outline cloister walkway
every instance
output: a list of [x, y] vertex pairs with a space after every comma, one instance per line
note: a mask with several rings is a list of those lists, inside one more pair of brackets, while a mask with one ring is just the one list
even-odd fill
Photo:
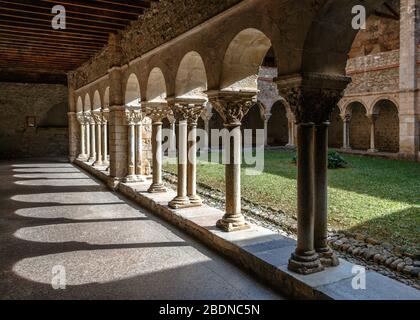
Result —
[[[0, 162], [0, 254], [0, 299], [216, 299], [281, 299], [281, 297], [240, 270], [187, 236], [177, 231], [166, 223], [113, 192], [78, 169], [65, 161], [51, 161]], [[52, 283], [59, 284], [65, 278], [66, 288], [57, 290], [52, 287]]]

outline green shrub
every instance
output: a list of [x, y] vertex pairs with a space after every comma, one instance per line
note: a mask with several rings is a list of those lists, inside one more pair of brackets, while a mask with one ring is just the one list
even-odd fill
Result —
[[[328, 154], [328, 168], [331, 169], [346, 168], [348, 164], [344, 158], [343, 157], [343, 156], [338, 153], [334, 151], [330, 151]], [[297, 162], [297, 155], [296, 152], [293, 156], [292, 161], [292, 163], [296, 164]]]

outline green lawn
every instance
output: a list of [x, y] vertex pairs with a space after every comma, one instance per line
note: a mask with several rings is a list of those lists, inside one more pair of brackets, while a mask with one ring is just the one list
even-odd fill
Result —
[[[376, 239], [419, 251], [420, 245], [420, 165], [416, 163], [345, 155], [345, 158], [349, 164], [349, 168], [343, 169], [329, 170], [329, 220], [330, 226], [337, 230], [344, 230], [363, 233]], [[245, 168], [242, 169], [242, 196], [253, 202], [266, 205], [291, 215], [296, 215], [296, 167], [291, 161], [293, 153], [281, 151], [266, 151], [264, 171], [261, 175], [251, 176], [245, 174]], [[204, 162], [200, 162], [198, 166], [198, 181], [220, 190], [224, 191], [224, 166], [219, 164]], [[176, 165], [165, 165], [165, 169], [176, 173]]]

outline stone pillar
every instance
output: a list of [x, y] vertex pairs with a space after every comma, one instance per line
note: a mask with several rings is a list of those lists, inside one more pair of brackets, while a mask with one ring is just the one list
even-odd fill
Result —
[[79, 149], [81, 142], [82, 138], [82, 134], [80, 130], [81, 128], [79, 118], [80, 113], [76, 112], [81, 110], [76, 110], [75, 85], [74, 80], [72, 76], [68, 75], [68, 100], [69, 104], [68, 109], [69, 110], [68, 115], [69, 144], [69, 161], [73, 163], [78, 156], [83, 155], [84, 151]]
[[93, 114], [89, 114], [90, 135], [90, 155], [88, 162], [92, 162], [92, 165], [96, 158], [96, 129], [95, 131], [96, 123]]
[[335, 266], [339, 265], [339, 261], [336, 255], [329, 247], [327, 242], [328, 236], [328, 201], [327, 197], [328, 193], [328, 183], [327, 179], [328, 165], [328, 128], [330, 124], [328, 121], [315, 124], [314, 139], [314, 215], [315, 219], [314, 230], [314, 247], [320, 258], [323, 266]]
[[95, 112], [93, 115], [95, 123], [96, 123], [96, 158], [94, 164], [93, 162], [93, 166], [103, 166], [102, 144], [102, 113], [100, 112]]
[[170, 114], [170, 109], [166, 103], [143, 103], [142, 109], [145, 116], [149, 117], [152, 121], [152, 149], [153, 163], [152, 161], [153, 169], [153, 182], [148, 191], [150, 193], [163, 193], [167, 191], [167, 190], [163, 183], [162, 176], [162, 120]]
[[297, 204], [298, 236], [297, 248], [290, 258], [288, 268], [296, 273], [305, 274], [315, 273], [323, 270], [325, 266], [337, 265], [338, 261], [326, 244], [327, 230], [327, 181], [328, 121], [332, 111], [342, 97], [344, 90], [350, 81], [349, 77], [324, 74], [314, 74], [308, 73], [303, 76], [299, 75], [279, 77], [277, 81], [280, 94], [287, 100], [296, 118], [297, 130], [298, 170], [297, 185]]
[[109, 110], [105, 109], [102, 114], [102, 144], [103, 156], [102, 161], [104, 166], [109, 166], [108, 145], [108, 130], [109, 114]]
[[272, 114], [265, 114], [264, 117], [264, 146], [266, 147], [270, 146], [268, 144], [268, 125], [269, 119], [270, 119]]
[[228, 133], [229, 140], [224, 142], [230, 145], [223, 147], [229, 151], [229, 158], [225, 164], [226, 202], [226, 212], [223, 218], [217, 222], [217, 227], [227, 232], [248, 229], [249, 227], [241, 211], [241, 182], [240, 178], [241, 172], [242, 143], [241, 122], [244, 117], [255, 102], [256, 98], [257, 92], [232, 92], [212, 91], [207, 93], [214, 109], [218, 112], [224, 121], [224, 125]]
[[90, 117], [89, 113], [84, 112], [85, 124], [85, 134], [86, 132], [85, 138], [86, 156], [86, 163], [90, 157], [90, 144], [91, 146], [90, 139], [90, 134], [91, 136], [90, 129]]
[[376, 125], [376, 121], [378, 117], [378, 115], [374, 114], [370, 114], [372, 115], [368, 115], [368, 117], [370, 124], [370, 148], [367, 152], [374, 153], [378, 152], [375, 145], [375, 139]]
[[133, 182], [137, 181], [136, 172], [136, 138], [135, 129], [137, 121], [136, 120], [137, 115], [136, 114], [137, 112], [133, 110], [127, 110], [126, 113], [126, 123], [128, 132], [127, 136], [128, 138], [128, 150], [127, 160], [128, 158], [127, 167], [127, 175], [124, 180], [126, 182]]
[[177, 128], [178, 128], [176, 137], [177, 139], [177, 146], [178, 150], [177, 155], [178, 172], [177, 176], [178, 180], [177, 187], [177, 195], [169, 204], [170, 207], [175, 209], [189, 207], [190, 203], [189, 199], [187, 195], [188, 153], [188, 110], [190, 107], [188, 104], [174, 103], [171, 107], [173, 113], [176, 121]]
[[86, 120], [84, 115], [82, 114], [84, 113], [78, 113], [77, 115], [77, 119], [80, 125], [80, 153], [77, 159], [81, 161], [86, 161], [88, 157], [87, 153], [86, 152]]
[[127, 128], [125, 122], [125, 115], [124, 96], [122, 85], [122, 73], [121, 69], [122, 59], [122, 52], [119, 35], [115, 34], [110, 34], [108, 47], [109, 49], [110, 68], [108, 72], [109, 76], [109, 97], [110, 101], [109, 108], [109, 146], [110, 168], [110, 176], [115, 180], [113, 187], [115, 187], [118, 182], [124, 179], [127, 174]]
[[171, 132], [169, 138], [169, 144], [168, 155], [169, 157], [176, 156], [176, 151], [177, 153], [176, 146], [176, 121], [174, 117], [170, 116], [168, 118], [170, 125], [170, 130]]
[[139, 181], [143, 181], [143, 174], [144, 176], [143, 167], [143, 126], [142, 122], [143, 118], [141, 113], [139, 111], [139, 116], [137, 120], [138, 120], [136, 124], [136, 174], [138, 182]]
[[400, 140], [400, 157], [408, 159], [415, 160], [420, 158], [420, 123], [418, 119], [420, 118], [420, 81], [418, 81], [419, 68], [420, 52], [419, 48], [420, 44], [420, 0], [400, 0], [400, 72], [399, 83], [400, 87], [399, 100]]
[[288, 143], [286, 146], [286, 147], [291, 148], [295, 148], [296, 144], [295, 139], [295, 119], [294, 115], [290, 112], [287, 112], [288, 124]]
[[350, 127], [351, 115], [352, 114], [348, 113], [343, 116], [342, 115], [343, 125], [343, 150], [351, 150], [350, 141]]

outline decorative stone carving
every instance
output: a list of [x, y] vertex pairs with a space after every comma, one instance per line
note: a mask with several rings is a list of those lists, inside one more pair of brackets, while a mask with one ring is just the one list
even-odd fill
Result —
[[172, 112], [169, 106], [165, 103], [143, 103], [142, 110], [143, 114], [151, 119], [153, 123], [157, 122], [161, 122], [164, 118], [172, 114]]

